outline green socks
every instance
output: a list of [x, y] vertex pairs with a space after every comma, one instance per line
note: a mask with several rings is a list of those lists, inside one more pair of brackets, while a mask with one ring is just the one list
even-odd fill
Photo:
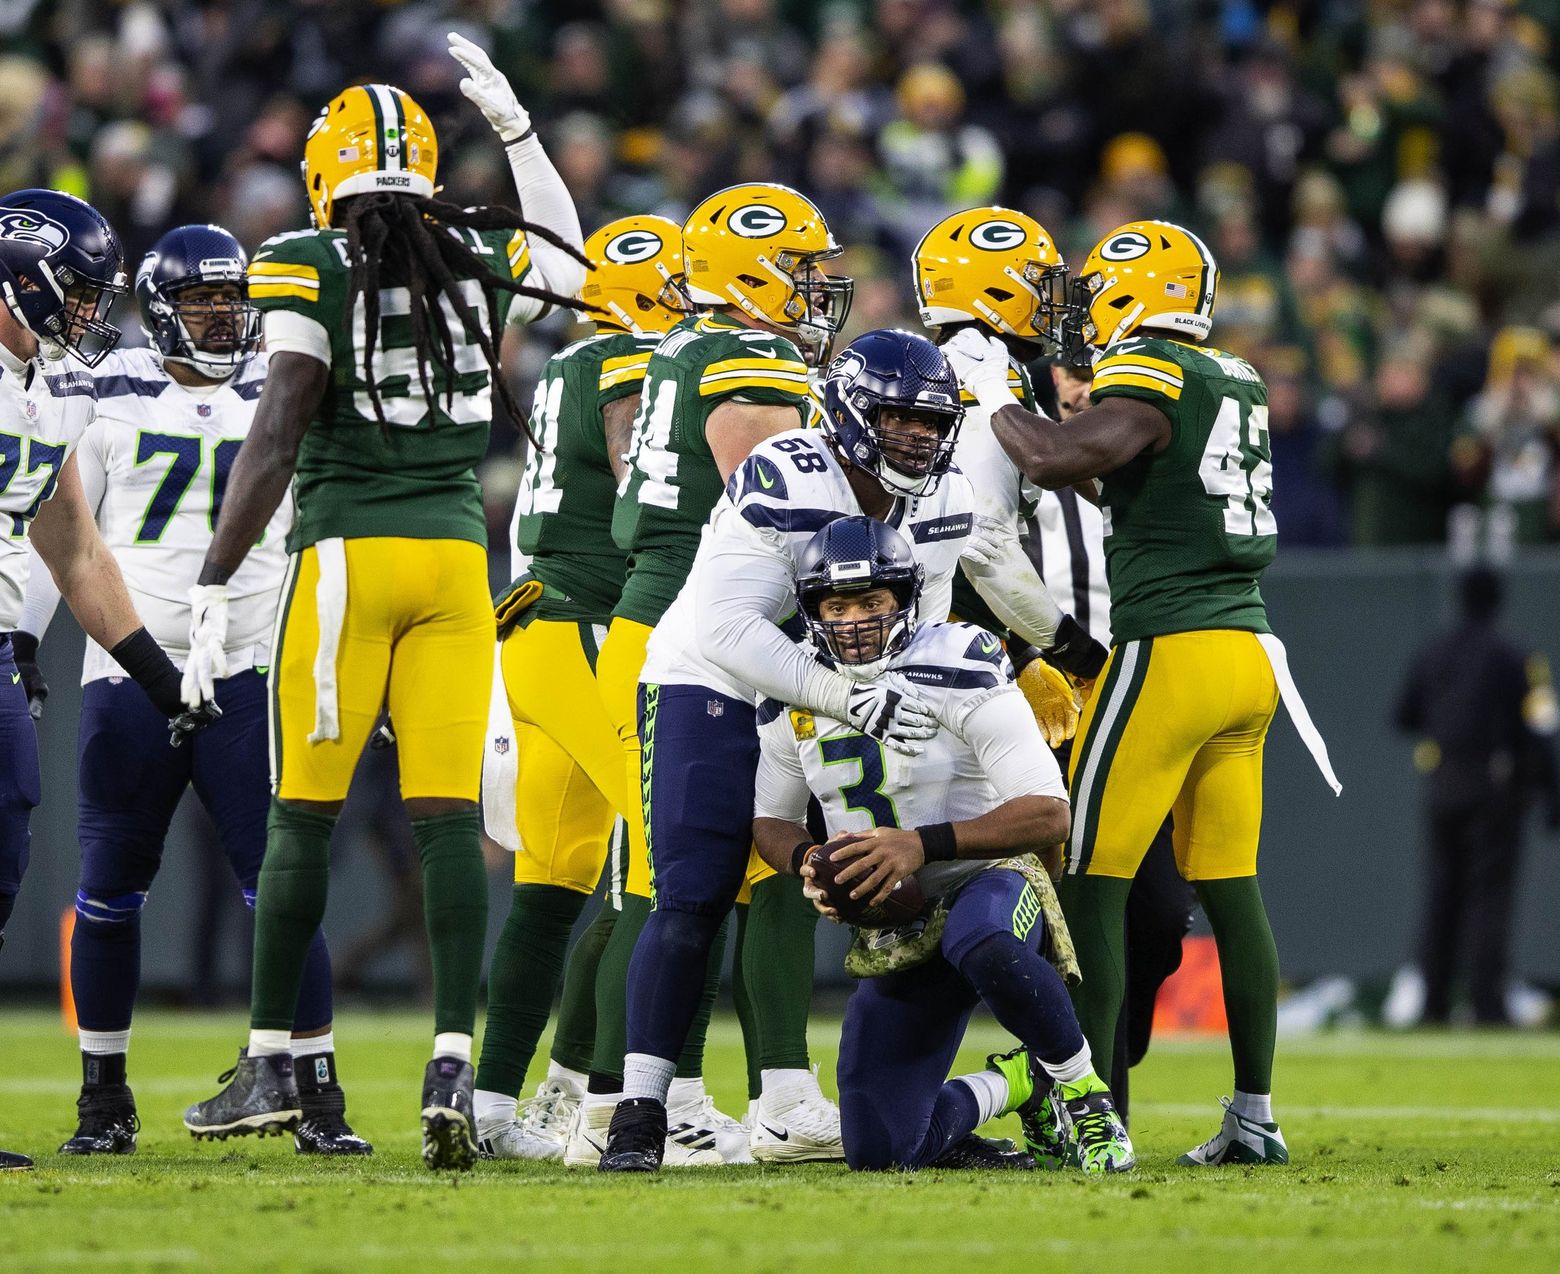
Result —
[[1219, 955], [1236, 1090], [1249, 1094], [1269, 1094], [1272, 1090], [1272, 1066], [1275, 1048], [1279, 968], [1278, 955], [1256, 876], [1196, 882], [1196, 887], [1202, 907], [1212, 927]]
[[746, 982], [742, 973], [750, 907], [746, 904], [738, 904], [735, 909], [737, 917], [733, 987], [734, 1005], [742, 1035], [746, 1062], [749, 1100], [756, 1100], [762, 1095], [762, 1073], [759, 1061], [761, 1050], [757, 1022]]
[[475, 1085], [482, 1090], [518, 1096], [528, 1068], [551, 1011], [554, 996], [562, 973], [570, 934], [588, 895], [556, 885], [518, 884], [513, 887], [512, 905], [496, 947], [488, 978], [488, 1012]]
[[618, 914], [608, 900], [581, 935], [569, 957], [564, 975], [561, 1003], [551, 1051], [551, 1059], [562, 1067], [586, 1074], [591, 1069], [596, 1029], [595, 991], [600, 961], [614, 929]]
[[435, 1033], [474, 1034], [477, 999], [485, 944], [487, 909], [487, 879], [480, 846], [480, 814], [476, 808], [411, 820], [422, 868], [425, 922], [430, 946], [434, 997]]
[[1132, 881], [1109, 876], [1064, 875], [1057, 888], [1069, 931], [1073, 940], [1083, 980], [1071, 992], [1080, 1027], [1089, 1045], [1096, 1073], [1110, 1075], [1119, 1015], [1125, 992], [1125, 908]]
[[272, 798], [267, 823], [267, 847], [259, 877], [255, 913], [251, 1015], [252, 1029], [291, 1031], [304, 966], [311, 941], [324, 916], [328, 894], [330, 838], [336, 817], [309, 812]]
[[807, 1028], [813, 989], [815, 941], [818, 913], [803, 893], [801, 878], [778, 874], [752, 886], [740, 970], [760, 1044], [759, 1069], [808, 1069]]
[[691, 1022], [682, 1053], [678, 1060], [675, 1075], [678, 1079], [699, 1078], [703, 1072], [704, 1052], [708, 1030], [723, 971], [726, 943], [730, 920], [729, 915], [723, 922], [713, 942], [707, 966], [706, 980], [696, 1014]]

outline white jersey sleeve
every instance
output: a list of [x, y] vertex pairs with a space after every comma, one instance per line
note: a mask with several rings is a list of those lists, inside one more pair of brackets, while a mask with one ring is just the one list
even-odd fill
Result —
[[760, 758], [755, 791], [755, 816], [805, 824], [810, 793], [806, 772], [797, 751], [793, 725], [787, 710], [773, 700], [767, 700], [760, 706], [759, 717]]
[[1068, 800], [1067, 788], [1054, 754], [1045, 744], [1033, 714], [1022, 694], [1004, 694], [986, 698], [965, 716], [963, 733], [1001, 802], [1032, 795]]

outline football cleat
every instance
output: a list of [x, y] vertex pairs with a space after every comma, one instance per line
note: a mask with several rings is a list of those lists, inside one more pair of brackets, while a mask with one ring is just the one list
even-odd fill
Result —
[[699, 1080], [691, 1085], [687, 1100], [667, 1107], [668, 1130], [664, 1167], [712, 1166], [722, 1164], [750, 1164], [754, 1162], [750, 1149], [750, 1135], [740, 1122], [721, 1112]]
[[135, 1153], [140, 1125], [131, 1088], [122, 1084], [91, 1084], [83, 1086], [77, 1102], [78, 1112], [78, 1128], [74, 1135], [59, 1147], [59, 1153], [73, 1155], [113, 1154], [126, 1155]]
[[1038, 1074], [1027, 1049], [1021, 1047], [1006, 1053], [987, 1056], [988, 1068], [999, 1071], [1009, 1082], [1009, 1101], [1002, 1112], [1019, 1114], [1024, 1143], [1039, 1168], [1057, 1171], [1071, 1164], [1071, 1131], [1064, 1103], [1047, 1075]]
[[597, 1168], [606, 1147], [607, 1135], [617, 1103], [615, 1098], [604, 1101], [593, 1100], [594, 1094], [581, 1102], [570, 1128], [563, 1159], [565, 1167], [576, 1168], [582, 1167]]
[[1289, 1162], [1287, 1145], [1277, 1124], [1256, 1121], [1237, 1114], [1229, 1098], [1221, 1098], [1224, 1114], [1220, 1131], [1199, 1146], [1179, 1156], [1177, 1163], [1188, 1166], [1214, 1166], [1224, 1164], [1262, 1164], [1283, 1165]]
[[34, 1162], [28, 1156], [15, 1152], [0, 1150], [0, 1172], [15, 1172], [31, 1170], [35, 1167]]
[[1077, 1083], [1057, 1085], [1067, 1119], [1072, 1129], [1073, 1151], [1078, 1166], [1086, 1173], [1097, 1174], [1127, 1172], [1136, 1166], [1135, 1152], [1125, 1126], [1114, 1106], [1109, 1090], [1093, 1073]]
[[435, 1057], [426, 1066], [422, 1094], [422, 1158], [431, 1170], [469, 1170], [477, 1159], [472, 1112], [474, 1104], [474, 1071], [470, 1063], [454, 1057]]
[[583, 1089], [576, 1083], [549, 1078], [542, 1081], [533, 1097], [522, 1106], [518, 1121], [526, 1129], [528, 1134], [556, 1146], [556, 1153], [544, 1157], [559, 1158], [562, 1154], [577, 1110], [583, 1096]]
[[841, 1135], [839, 1108], [821, 1093], [815, 1070], [803, 1079], [779, 1089], [763, 1092], [756, 1105], [750, 1143], [752, 1157], [759, 1162], [792, 1162], [839, 1161], [845, 1158]]
[[188, 1107], [184, 1117], [184, 1125], [196, 1139], [224, 1140], [231, 1136], [251, 1135], [281, 1135], [296, 1129], [302, 1117], [301, 1101], [295, 1081], [292, 1056], [286, 1053], [249, 1057], [246, 1049], [241, 1049], [236, 1065], [219, 1076], [218, 1082], [226, 1085], [216, 1096]]
[[481, 1159], [521, 1159], [537, 1161], [555, 1160], [561, 1158], [564, 1152], [564, 1145], [551, 1139], [537, 1136], [531, 1132], [525, 1123], [507, 1115], [478, 1121], [476, 1132], [478, 1153]]
[[364, 1156], [373, 1154], [373, 1146], [354, 1131], [345, 1119], [345, 1097], [341, 1088], [334, 1085], [328, 1088], [302, 1092], [301, 1097], [303, 1117], [294, 1133], [295, 1153], [328, 1156]]
[[612, 1116], [603, 1153], [597, 1169], [603, 1172], [651, 1173], [659, 1170], [666, 1145], [668, 1125], [666, 1108], [663, 1103], [653, 1098], [633, 1098], [619, 1102]]
[[933, 1168], [982, 1171], [1033, 1170], [1036, 1166], [1033, 1156], [1026, 1152], [1017, 1150], [1013, 1142], [1007, 1139], [988, 1139], [971, 1133], [951, 1146], [937, 1159], [927, 1166]]

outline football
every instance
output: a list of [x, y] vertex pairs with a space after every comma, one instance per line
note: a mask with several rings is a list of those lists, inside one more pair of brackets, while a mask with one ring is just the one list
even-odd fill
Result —
[[827, 896], [827, 900], [846, 923], [863, 928], [890, 928], [909, 923], [919, 915], [925, 904], [925, 895], [914, 875], [902, 879], [883, 903], [874, 906], [850, 897], [850, 889], [858, 882], [854, 879], [843, 884], [836, 881], [837, 873], [851, 862], [852, 858], [843, 856], [836, 862], [832, 855], [834, 850], [860, 839], [860, 834], [846, 833], [835, 837], [809, 855], [806, 861], [814, 867], [814, 882]]

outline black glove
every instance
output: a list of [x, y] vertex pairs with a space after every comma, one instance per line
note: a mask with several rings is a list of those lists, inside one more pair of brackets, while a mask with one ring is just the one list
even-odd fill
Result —
[[156, 707], [169, 718], [170, 744], [175, 748], [223, 714], [214, 702], [192, 710], [187, 708], [181, 697], [181, 673], [143, 626], [116, 644], [109, 653], [143, 689]]
[[14, 658], [24, 692], [28, 700], [30, 715], [34, 721], [41, 719], [44, 703], [49, 693], [49, 688], [37, 662], [39, 639], [31, 633], [16, 631], [11, 634]]
[[169, 719], [169, 743], [174, 748], [180, 747], [184, 741], [221, 717], [222, 713], [216, 703], [212, 701], [195, 710], [185, 710]]
[[1051, 647], [1043, 653], [1048, 662], [1079, 680], [1090, 680], [1098, 676], [1110, 652], [1087, 632], [1071, 615], [1064, 615], [1058, 625]]

